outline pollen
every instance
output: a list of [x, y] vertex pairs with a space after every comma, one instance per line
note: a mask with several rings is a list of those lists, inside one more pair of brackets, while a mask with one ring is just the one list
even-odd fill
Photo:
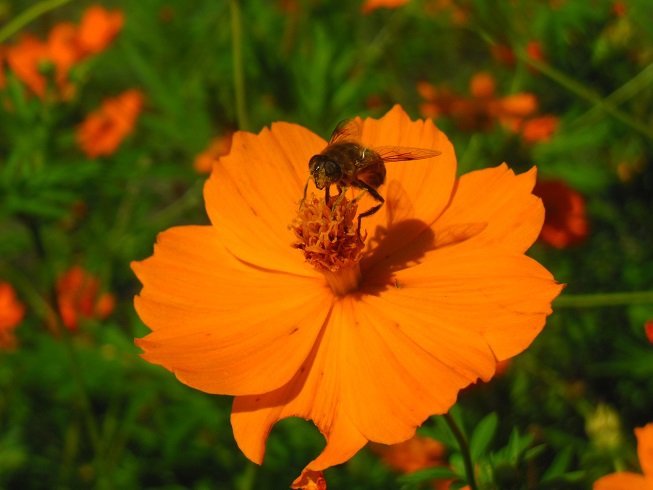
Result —
[[328, 203], [312, 194], [300, 207], [297, 215], [290, 226], [296, 237], [291, 246], [303, 251], [305, 260], [325, 275], [335, 293], [341, 295], [357, 289], [360, 282], [360, 272], [359, 263], [367, 234], [361, 237], [356, 219], [357, 205], [343, 196], [332, 196]]

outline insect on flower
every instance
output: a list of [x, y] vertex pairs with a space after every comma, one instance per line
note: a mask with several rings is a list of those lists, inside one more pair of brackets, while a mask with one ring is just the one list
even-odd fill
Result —
[[361, 142], [361, 127], [355, 119], [348, 119], [340, 122], [332, 133], [329, 143], [322, 152], [312, 157], [309, 162], [309, 177], [304, 187], [303, 197], [300, 203], [300, 208], [305, 201], [309, 180], [313, 179], [316, 187], [321, 190], [325, 188], [325, 203], [329, 203], [331, 185], [336, 185], [339, 193], [331, 209], [335, 209], [342, 199], [346, 190], [351, 186], [364, 190], [350, 204], [356, 203], [367, 191], [379, 204], [358, 215], [358, 231], [360, 232], [362, 218], [373, 215], [382, 207], [385, 201], [377, 190], [385, 181], [386, 172], [385, 163], [407, 161], [431, 158], [440, 155], [440, 151], [426, 149], [388, 146], [378, 147], [373, 149], [365, 147]]

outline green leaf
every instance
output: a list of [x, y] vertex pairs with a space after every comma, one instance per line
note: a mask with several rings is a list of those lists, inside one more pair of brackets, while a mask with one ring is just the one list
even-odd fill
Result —
[[485, 452], [496, 434], [498, 426], [498, 417], [496, 413], [492, 412], [482, 419], [475, 428], [470, 441], [470, 452], [474, 461], [478, 460]]
[[439, 479], [457, 479], [462, 477], [455, 471], [449, 467], [439, 466], [417, 471], [416, 472], [398, 477], [398, 481], [402, 483], [417, 483], [430, 480]]
[[570, 446], [566, 446], [558, 453], [549, 467], [542, 477], [540, 482], [545, 482], [553, 479], [563, 475], [569, 466], [571, 461], [572, 455], [572, 449]]

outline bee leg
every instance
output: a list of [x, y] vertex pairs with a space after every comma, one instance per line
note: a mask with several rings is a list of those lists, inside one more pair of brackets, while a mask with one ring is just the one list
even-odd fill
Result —
[[[358, 229], [357, 231], [360, 238], [360, 233], [362, 218], [370, 216], [376, 213], [382, 207], [385, 202], [384, 198], [372, 187], [368, 184], [361, 180], [357, 180], [357, 186], [359, 186], [369, 193], [379, 204], [358, 215]], [[365, 193], [361, 193], [353, 202], [358, 201]]]
[[332, 210], [331, 215], [331, 219], [335, 216], [335, 211], [342, 200], [345, 196], [345, 192], [347, 189], [347, 187], [342, 187], [339, 185], [337, 185], [338, 191], [339, 189], [339, 193], [336, 198], [336, 199], [331, 207]]
[[307, 180], [303, 190], [303, 196], [299, 203], [299, 209], [301, 210], [305, 201], [307, 194], [307, 190], [310, 179], [310, 176]]
[[330, 198], [330, 186], [326, 186], [325, 191], [325, 203], [328, 207], [328, 205]]

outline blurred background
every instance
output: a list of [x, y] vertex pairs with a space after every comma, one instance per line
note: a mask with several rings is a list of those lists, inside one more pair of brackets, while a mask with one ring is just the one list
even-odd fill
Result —
[[[495, 379], [463, 390], [452, 413], [469, 435], [482, 489], [589, 488], [598, 477], [619, 470], [640, 471], [633, 429], [653, 421], [653, 8], [649, 0], [405, 0], [401, 1], [253, 0], [156, 0], [89, 2], [78, 0], [0, 0], [0, 488], [285, 489], [325, 442], [311, 422], [289, 419], [274, 426], [263, 467], [250, 463], [235, 446], [229, 421], [232, 398], [206, 395], [177, 382], [172, 374], [140, 359], [132, 340], [149, 332], [134, 312], [133, 297], [140, 289], [129, 263], [150, 256], [158, 233], [174, 225], [207, 224], [201, 192], [214, 159], [228, 152], [233, 131], [257, 131], [277, 120], [296, 122], [327, 138], [339, 120], [357, 115], [379, 117], [397, 102], [414, 118], [430, 116], [455, 144], [460, 174], [506, 162], [519, 174], [537, 164], [539, 179], [535, 191], [544, 201], [547, 214], [541, 238], [529, 252], [567, 286], [542, 334], [526, 352], [504, 364]], [[432, 417], [418, 432], [420, 437], [397, 447], [369, 445], [349, 462], [324, 472], [330, 489], [460, 488], [464, 482], [459, 446], [440, 417]]]

